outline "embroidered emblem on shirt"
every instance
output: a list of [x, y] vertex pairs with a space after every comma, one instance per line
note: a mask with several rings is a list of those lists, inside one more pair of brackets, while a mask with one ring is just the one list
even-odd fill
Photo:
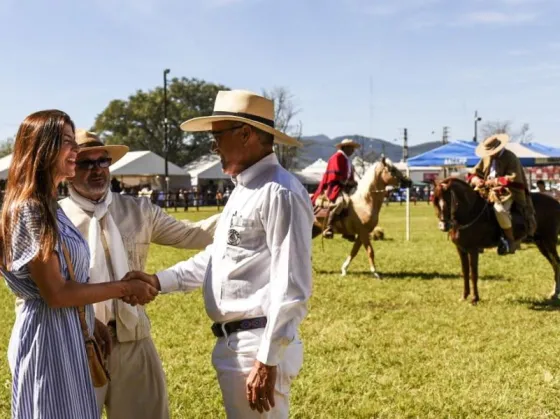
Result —
[[228, 245], [237, 246], [239, 245], [241, 240], [240, 233], [234, 229], [230, 229], [228, 232], [228, 238], [227, 243]]

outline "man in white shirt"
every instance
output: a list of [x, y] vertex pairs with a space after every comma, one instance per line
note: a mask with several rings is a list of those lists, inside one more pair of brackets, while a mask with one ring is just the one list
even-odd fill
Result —
[[[90, 282], [118, 281], [131, 270], [143, 270], [147, 259], [149, 246], [153, 243], [187, 249], [203, 249], [211, 242], [219, 215], [214, 216], [197, 223], [181, 222], [168, 215], [158, 206], [151, 203], [149, 199], [123, 195], [110, 191], [110, 174], [109, 167], [127, 153], [128, 147], [121, 145], [105, 145], [95, 133], [77, 129], [76, 140], [80, 148], [76, 163], [76, 174], [69, 189], [70, 196], [60, 201], [60, 206], [89, 243], [91, 255]], [[149, 320], [143, 307], [129, 305], [120, 300], [110, 300], [94, 305], [97, 320], [108, 326], [113, 339], [107, 342], [109, 356], [107, 365], [112, 379], [106, 386], [95, 389], [100, 412], [106, 406], [108, 419], [134, 418], [138, 419], [169, 418], [168, 399], [164, 373], [161, 362], [151, 337]]]
[[217, 338], [212, 358], [222, 392], [227, 417], [237, 419], [266, 418], [288, 418], [290, 385], [303, 364], [303, 347], [298, 335], [298, 326], [306, 314], [312, 283], [311, 256], [311, 234], [314, 216], [310, 199], [305, 189], [293, 175], [281, 167], [273, 150], [273, 143], [298, 146], [298, 141], [274, 129], [274, 105], [272, 101], [247, 91], [220, 91], [216, 99], [213, 116], [186, 121], [181, 127], [185, 131], [211, 131], [215, 139], [214, 149], [220, 156], [224, 172], [231, 175], [236, 185], [224, 209], [216, 230], [213, 244], [193, 258], [153, 275], [136, 272], [130, 272], [126, 279], [139, 278], [154, 284], [161, 292], [188, 291], [203, 287], [207, 314], [215, 322], [211, 329]]

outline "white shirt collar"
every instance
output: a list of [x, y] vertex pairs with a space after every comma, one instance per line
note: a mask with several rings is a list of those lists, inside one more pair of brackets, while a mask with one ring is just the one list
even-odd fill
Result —
[[242, 185], [246, 185], [255, 178], [261, 173], [269, 167], [279, 165], [277, 157], [273, 151], [272, 153], [266, 156], [256, 163], [246, 169], [233, 178], [234, 182]]

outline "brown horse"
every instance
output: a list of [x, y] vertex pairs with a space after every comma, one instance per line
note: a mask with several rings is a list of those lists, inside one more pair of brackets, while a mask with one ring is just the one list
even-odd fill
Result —
[[[342, 275], [346, 275], [349, 265], [358, 252], [362, 244], [366, 250], [370, 264], [370, 270], [374, 277], [379, 278], [375, 265], [373, 247], [370, 240], [370, 235], [378, 223], [380, 210], [384, 201], [387, 186], [411, 187], [412, 183], [403, 173], [396, 168], [390, 160], [383, 157], [381, 160], [370, 166], [359, 181], [355, 192], [351, 195], [348, 207], [333, 224], [335, 234], [342, 234], [354, 237], [354, 243], [350, 253], [341, 268]], [[313, 228], [312, 237], [316, 237], [322, 233], [327, 210], [316, 210], [316, 218]]]
[[[457, 248], [461, 261], [464, 284], [463, 298], [467, 299], [470, 294], [469, 279], [469, 273], [473, 291], [472, 303], [475, 304], [480, 300], [477, 286], [478, 278], [478, 261], [480, 249], [498, 247], [502, 232], [496, 219], [492, 204], [485, 199], [466, 182], [455, 178], [449, 178], [436, 185], [433, 202], [439, 220], [440, 230], [447, 232]], [[542, 254], [549, 262], [553, 268], [555, 286], [550, 298], [557, 299], [560, 292], [560, 258], [556, 248], [560, 231], [560, 203], [548, 195], [537, 193], [530, 194], [536, 212], [537, 228], [532, 238]], [[516, 212], [515, 203], [512, 208], [512, 220], [515, 240], [526, 239], [524, 218]]]

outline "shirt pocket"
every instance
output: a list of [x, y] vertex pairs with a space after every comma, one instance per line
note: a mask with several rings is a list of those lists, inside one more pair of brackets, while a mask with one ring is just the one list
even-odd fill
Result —
[[265, 232], [260, 222], [255, 219], [249, 218], [244, 218], [233, 216], [227, 234], [226, 241], [227, 239], [224, 255], [223, 257], [236, 263], [240, 263], [254, 256], [266, 246], [266, 239]]

